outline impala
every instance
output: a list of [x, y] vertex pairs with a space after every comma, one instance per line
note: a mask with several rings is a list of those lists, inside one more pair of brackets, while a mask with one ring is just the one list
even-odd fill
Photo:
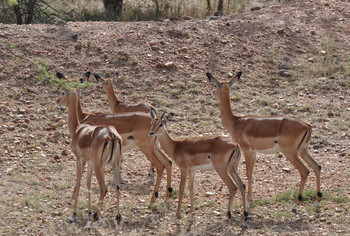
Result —
[[[149, 113], [151, 109], [155, 109], [153, 106], [147, 103], [130, 103], [123, 101], [118, 100], [116, 96], [112, 80], [110, 79], [106, 79], [102, 78], [99, 74], [95, 73], [94, 75], [96, 80], [100, 83], [102, 84], [102, 86], [103, 90], [107, 93], [108, 101], [109, 106], [114, 114], [117, 114], [131, 112], [144, 112]], [[151, 165], [148, 175], [150, 176], [153, 175], [154, 171], [154, 167]], [[114, 75], [117, 76], [118, 74]]]
[[165, 115], [165, 111], [160, 118], [157, 118], [154, 110], [152, 109], [150, 114], [152, 118], [151, 128], [148, 136], [157, 138], [162, 148], [165, 152], [177, 165], [180, 169], [181, 175], [179, 199], [176, 217], [180, 218], [181, 207], [187, 174], [189, 175], [189, 186], [191, 205], [190, 212], [192, 216], [194, 206], [193, 201], [193, 194], [194, 176], [196, 170], [202, 170], [204, 171], [215, 170], [227, 186], [229, 191], [229, 198], [227, 215], [231, 219], [231, 210], [234, 196], [237, 190], [237, 187], [234, 182], [238, 185], [242, 195], [243, 210], [242, 222], [244, 226], [248, 215], [246, 211], [245, 191], [245, 187], [237, 173], [235, 166], [237, 167], [240, 157], [240, 149], [238, 144], [234, 143], [225, 137], [217, 136], [194, 138], [189, 138], [182, 140], [174, 140], [169, 134], [166, 127], [168, 121], [172, 120], [173, 114], [171, 113]]
[[116, 96], [112, 81], [111, 79], [104, 79], [99, 75], [95, 73], [94, 75], [97, 81], [102, 84], [102, 86], [103, 90], [107, 93], [108, 99], [108, 103], [113, 113], [117, 114], [127, 112], [144, 112], [149, 113], [153, 107], [154, 110], [155, 109], [153, 106], [147, 103], [131, 103], [123, 101], [118, 100]]
[[240, 116], [233, 114], [230, 104], [230, 88], [232, 84], [240, 79], [242, 72], [238, 72], [232, 79], [227, 82], [221, 81], [209, 73], [206, 74], [210, 82], [216, 86], [215, 95], [220, 100], [220, 112], [223, 125], [229, 132], [233, 140], [239, 144], [244, 154], [246, 162], [246, 170], [248, 181], [248, 208], [249, 203], [252, 199], [253, 169], [256, 158], [256, 152], [261, 153], [270, 154], [278, 152], [282, 152], [284, 155], [300, 173], [301, 179], [300, 185], [297, 197], [293, 206], [293, 211], [297, 211], [297, 206], [302, 200], [302, 195], [304, 187], [309, 171], [299, 157], [299, 156], [315, 171], [317, 190], [317, 207], [321, 200], [322, 194], [320, 191], [320, 177], [321, 167], [310, 155], [307, 149], [311, 136], [311, 126], [296, 118], [285, 116]]
[[149, 125], [151, 121], [150, 114], [138, 112], [134, 113], [112, 114], [95, 113], [91, 114], [84, 113], [83, 114], [79, 97], [77, 98], [77, 115], [80, 122], [81, 123], [96, 125], [103, 125], [114, 126], [115, 128], [121, 136], [123, 141], [123, 151], [132, 149], [137, 146], [146, 156], [156, 170], [156, 183], [151, 197], [150, 206], [154, 203], [157, 197], [159, 196], [158, 191], [164, 170], [166, 167], [167, 174], [167, 178], [166, 199], [169, 199], [172, 191], [171, 184], [171, 173], [172, 163], [158, 147], [155, 140], [149, 137]]
[[[91, 215], [92, 211], [91, 206], [91, 184], [92, 170], [94, 170], [100, 189], [100, 196], [98, 206], [102, 207], [107, 191], [104, 173], [105, 165], [108, 164], [112, 166], [114, 175], [114, 179], [113, 183], [117, 193], [117, 214], [116, 218], [119, 225], [121, 220], [121, 216], [119, 212], [119, 201], [120, 195], [119, 191], [120, 187], [119, 179], [120, 179], [119, 173], [121, 156], [122, 138], [113, 126], [96, 126], [89, 124], [81, 124], [78, 119], [77, 113], [78, 95], [74, 90], [64, 92], [63, 96], [58, 99], [58, 103], [68, 107], [68, 124], [70, 136], [72, 139], [71, 146], [76, 158], [77, 164], [77, 169], [76, 180], [71, 200], [74, 200], [73, 209], [73, 214], [69, 217], [70, 221], [75, 221], [76, 217], [77, 207], [81, 178], [84, 171], [85, 164], [88, 163], [87, 179], [88, 197], [88, 219], [91, 224]], [[94, 212], [94, 219], [98, 220], [98, 213]]]

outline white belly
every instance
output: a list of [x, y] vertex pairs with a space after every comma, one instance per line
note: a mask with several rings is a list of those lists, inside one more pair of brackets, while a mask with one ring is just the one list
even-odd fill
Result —
[[281, 150], [278, 144], [277, 144], [273, 147], [268, 149], [260, 150], [253, 150], [256, 152], [266, 154], [273, 154], [279, 152], [281, 152]]
[[195, 170], [209, 171], [214, 170], [214, 168], [211, 162], [208, 164], [206, 164], [193, 167], [192, 169]]

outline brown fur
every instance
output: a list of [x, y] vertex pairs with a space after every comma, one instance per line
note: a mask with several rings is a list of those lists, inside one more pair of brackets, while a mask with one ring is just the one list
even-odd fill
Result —
[[[312, 167], [316, 174], [316, 179], [317, 191], [320, 192], [320, 167], [314, 159], [309, 154], [307, 150], [307, 146], [310, 141], [311, 135], [311, 126], [296, 118], [285, 116], [240, 116], [233, 114], [230, 104], [230, 86], [235, 82], [239, 80], [241, 73], [239, 73], [228, 82], [223, 82], [208, 73], [207, 74], [209, 81], [216, 85], [215, 96], [220, 100], [220, 108], [221, 118], [224, 126], [231, 135], [233, 141], [239, 143], [242, 150], [243, 150], [246, 161], [246, 168], [248, 180], [248, 201], [252, 201], [252, 174], [256, 156], [256, 152], [261, 152], [272, 148], [278, 145], [280, 150], [299, 172], [301, 177], [301, 181], [299, 189], [298, 196], [302, 194], [307, 177], [309, 171], [301, 161], [297, 154], [299, 154], [308, 165]], [[296, 204], [301, 203], [297, 197]], [[321, 201], [320, 197], [317, 197], [317, 202]]]
[[[169, 114], [163, 118], [157, 119], [152, 109], [151, 114], [153, 118], [149, 135], [158, 139], [163, 150], [167, 153], [169, 157], [173, 159], [181, 171], [180, 194], [176, 216], [178, 218], [180, 217], [181, 207], [183, 195], [187, 174], [189, 174], [189, 186], [191, 202], [191, 213], [193, 213], [194, 204], [193, 203], [193, 191], [194, 173], [196, 169], [215, 170], [219, 175], [227, 186], [230, 194], [228, 207], [229, 217], [231, 214], [232, 202], [237, 189], [236, 183], [241, 191], [243, 203], [244, 212], [246, 212], [245, 192], [244, 186], [236, 171], [236, 168], [239, 162], [240, 156], [240, 149], [238, 144], [234, 143], [227, 137], [216, 136], [193, 138], [189, 138], [181, 140], [174, 140], [168, 133], [166, 127], [167, 121], [171, 120], [173, 114]], [[245, 224], [246, 216], [247, 215], [243, 214], [243, 224]]]
[[[155, 203], [156, 198], [155, 196], [158, 191], [164, 170], [166, 167], [167, 175], [167, 189], [171, 188], [171, 163], [161, 150], [157, 150], [157, 146], [155, 144], [155, 140], [150, 138], [148, 135], [151, 118], [147, 113], [138, 112], [134, 113], [112, 114], [101, 114], [103, 113], [89, 114], [83, 113], [80, 102], [78, 97], [77, 116], [80, 118], [80, 122], [97, 125], [113, 126], [121, 136], [123, 141], [123, 148], [128, 144], [128, 149], [138, 146], [139, 148], [146, 156], [151, 163], [156, 169], [156, 182], [150, 203], [151, 204]], [[166, 191], [166, 199], [170, 198], [170, 192]], [[131, 135], [133, 139], [128, 139]], [[123, 150], [127, 150], [125, 147]]]
[[118, 145], [122, 145], [122, 139], [114, 127], [109, 127], [104, 125], [96, 126], [89, 124], [80, 124], [77, 113], [78, 96], [75, 91], [69, 92], [67, 91], [58, 101], [60, 104], [68, 107], [68, 123], [70, 134], [72, 138], [71, 147], [77, 159], [77, 175], [75, 185], [71, 199], [74, 200], [73, 213], [69, 220], [75, 220], [81, 179], [86, 161], [88, 165], [87, 182], [89, 203], [88, 208], [89, 217], [91, 217], [92, 210], [91, 207], [91, 197], [90, 197], [92, 170], [94, 170], [100, 189], [100, 193], [99, 206], [102, 206], [105, 195], [107, 191], [104, 179], [104, 169], [106, 164], [108, 163], [112, 165], [114, 174], [114, 183], [117, 193], [117, 216], [120, 216], [119, 209], [119, 174], [121, 155], [121, 149], [117, 150], [113, 150], [111, 147]]

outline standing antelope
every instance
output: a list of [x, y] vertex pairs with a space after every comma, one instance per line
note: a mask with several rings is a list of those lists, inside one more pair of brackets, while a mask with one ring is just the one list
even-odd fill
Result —
[[161, 182], [164, 169], [166, 169], [167, 177], [166, 200], [170, 198], [172, 190], [171, 183], [171, 173], [172, 163], [160, 149], [156, 144], [155, 139], [150, 138], [148, 134], [149, 132], [149, 125], [151, 121], [151, 118], [149, 114], [140, 112], [117, 114], [109, 114], [97, 113], [91, 114], [83, 113], [79, 97], [77, 99], [77, 116], [80, 123], [85, 123], [95, 125], [107, 125], [115, 127], [115, 128], [121, 136], [123, 141], [123, 151], [132, 149], [137, 146], [146, 156], [156, 170], [156, 183], [151, 197], [150, 206], [154, 203], [156, 199], [159, 195], [158, 190]]
[[[94, 75], [96, 80], [100, 83], [102, 84], [102, 86], [103, 90], [107, 93], [108, 101], [109, 106], [113, 113], [116, 114], [131, 112], [144, 112], [148, 113], [152, 110], [150, 109], [155, 109], [153, 106], [147, 103], [130, 103], [123, 101], [118, 100], [116, 96], [112, 80], [110, 79], [105, 79], [96, 73]], [[153, 175], [154, 171], [154, 167], [155, 166], [151, 165], [148, 175], [150, 176]], [[118, 75], [117, 73], [116, 76]]]
[[193, 194], [194, 176], [196, 170], [205, 170], [203, 171], [215, 170], [227, 186], [229, 191], [229, 198], [227, 215], [231, 219], [231, 210], [234, 196], [237, 190], [237, 187], [234, 182], [238, 185], [242, 195], [243, 211], [242, 222], [244, 226], [248, 215], [246, 211], [245, 187], [237, 173], [236, 168], [239, 162], [240, 156], [240, 149], [238, 144], [234, 143], [225, 137], [216, 136], [195, 138], [189, 138], [182, 140], [174, 140], [168, 133], [166, 126], [167, 122], [171, 120], [174, 114], [170, 113], [166, 115], [164, 111], [163, 115], [158, 119], [153, 108], [150, 113], [152, 118], [151, 127], [149, 134], [150, 137], [156, 137], [165, 153], [172, 158], [180, 169], [181, 173], [180, 189], [180, 193], [176, 217], [180, 218], [181, 207], [187, 174], [189, 174], [189, 186], [191, 205], [190, 212], [192, 215], [194, 206], [193, 199]]
[[320, 178], [321, 166], [312, 158], [308, 152], [307, 147], [311, 137], [311, 126], [296, 118], [284, 116], [240, 116], [233, 114], [230, 104], [230, 88], [232, 84], [240, 79], [242, 72], [238, 72], [230, 81], [226, 82], [221, 81], [209, 73], [206, 74], [210, 82], [216, 86], [215, 95], [220, 100], [220, 110], [222, 122], [224, 126], [230, 134], [233, 140], [239, 144], [244, 154], [246, 162], [246, 170], [248, 181], [248, 207], [252, 197], [253, 169], [257, 152], [268, 154], [282, 152], [284, 155], [300, 173], [301, 180], [297, 198], [293, 207], [293, 211], [297, 211], [297, 206], [302, 200], [302, 194], [309, 171], [301, 161], [298, 155], [314, 170], [316, 175], [317, 195], [317, 207], [321, 200], [322, 194], [320, 191]]
[[[90, 224], [92, 211], [91, 206], [91, 184], [92, 170], [94, 170], [100, 189], [100, 196], [98, 206], [102, 207], [107, 191], [104, 173], [106, 164], [110, 164], [112, 166], [114, 175], [114, 180], [113, 180], [117, 195], [117, 213], [116, 218], [119, 225], [121, 218], [119, 207], [119, 201], [120, 195], [119, 191], [120, 179], [119, 173], [121, 156], [122, 138], [113, 126], [96, 126], [89, 124], [81, 124], [78, 119], [77, 113], [78, 97], [77, 93], [73, 90], [64, 92], [62, 97], [58, 99], [58, 104], [68, 107], [68, 124], [70, 136], [72, 138], [71, 147], [76, 157], [77, 167], [76, 181], [71, 199], [74, 200], [73, 213], [70, 217], [70, 221], [75, 221], [76, 219], [77, 207], [81, 178], [84, 171], [85, 164], [88, 163], [87, 181], [88, 195], [88, 219]], [[96, 211], [93, 218], [98, 220], [98, 214]]]

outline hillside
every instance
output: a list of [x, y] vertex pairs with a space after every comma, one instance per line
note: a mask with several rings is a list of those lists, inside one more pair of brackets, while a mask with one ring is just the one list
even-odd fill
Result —
[[[350, 168], [350, 95], [350, 2], [337, 0], [319, 1], [312, 0], [301, 3], [294, 2], [266, 7], [259, 10], [232, 16], [212, 17], [206, 19], [153, 22], [70, 22], [66, 25], [0, 25], [0, 154], [0, 234], [35, 234], [110, 234], [114, 232], [127, 235], [152, 234], [239, 234], [252, 235], [263, 234], [274, 235], [307, 234], [349, 234]], [[71, 151], [67, 125], [67, 111], [60, 108], [55, 102], [62, 92], [38, 78], [39, 73], [35, 65], [24, 59], [15, 58], [7, 48], [8, 43], [13, 46], [13, 53], [29, 59], [44, 59], [48, 61], [47, 70], [53, 72], [58, 71], [78, 80], [87, 70], [110, 78], [117, 70], [120, 76], [114, 82], [118, 98], [132, 102], [148, 101], [161, 112], [166, 110], [175, 114], [174, 120], [168, 128], [172, 135], [179, 138], [203, 135], [228, 135], [221, 122], [218, 101], [211, 95], [214, 88], [204, 75], [208, 71], [222, 79], [228, 79], [238, 71], [243, 71], [242, 80], [231, 88], [231, 108], [238, 115], [286, 115], [295, 116], [312, 125], [313, 135], [308, 151], [322, 167], [321, 187], [325, 197], [321, 203], [321, 212], [315, 212], [314, 200], [302, 202], [297, 215], [291, 212], [293, 202], [288, 191], [299, 188], [300, 175], [282, 155], [258, 155], [254, 171], [253, 216], [246, 229], [240, 228], [240, 194], [236, 194], [232, 221], [226, 220], [227, 188], [215, 172], [197, 172], [195, 179], [195, 211], [193, 224], [183, 208], [182, 220], [178, 221], [174, 219], [178, 196], [171, 199], [169, 209], [164, 205], [165, 179], [163, 175], [159, 199], [153, 208], [147, 209], [154, 183], [147, 175], [150, 163], [138, 149], [125, 153], [122, 165], [124, 183], [122, 187], [121, 209], [124, 223], [118, 228], [113, 221], [115, 200], [112, 187], [107, 195], [102, 219], [85, 233], [87, 201], [86, 181], [83, 177], [79, 201], [79, 221], [72, 224], [66, 222], [72, 210], [67, 202], [72, 193], [75, 179], [75, 157]], [[105, 92], [97, 84], [82, 91], [82, 105], [85, 112], [110, 112]], [[315, 189], [315, 175], [311, 168], [306, 185], [307, 195]], [[178, 190], [180, 174], [174, 163], [173, 168], [173, 188]], [[247, 184], [244, 160], [242, 156], [239, 174]], [[98, 197], [98, 184], [93, 177], [93, 203]], [[183, 206], [189, 206], [189, 195], [187, 188]], [[111, 183], [112, 173], [107, 171], [107, 182]], [[90, 82], [95, 83], [92, 75]]]

